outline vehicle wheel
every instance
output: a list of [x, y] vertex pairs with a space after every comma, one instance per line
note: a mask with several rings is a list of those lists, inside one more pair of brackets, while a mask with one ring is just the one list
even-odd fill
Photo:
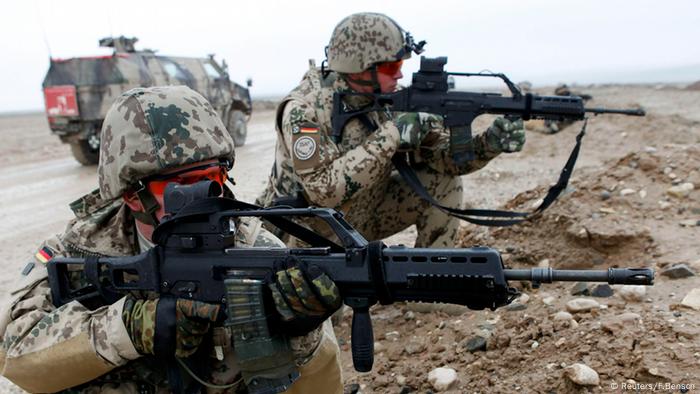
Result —
[[97, 138], [97, 145], [95, 148], [95, 141], [90, 139], [84, 140], [77, 140], [70, 143], [72, 153], [76, 160], [83, 165], [89, 166], [92, 165], [97, 165], [99, 161], [99, 137], [93, 134], [92, 137]]
[[238, 147], [242, 146], [246, 143], [247, 131], [246, 116], [243, 112], [239, 111], [232, 111], [230, 115], [229, 120], [227, 127], [234, 141], [235, 146]]

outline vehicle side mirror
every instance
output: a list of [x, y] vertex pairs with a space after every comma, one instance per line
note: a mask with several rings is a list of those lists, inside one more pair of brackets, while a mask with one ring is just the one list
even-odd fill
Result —
[[246, 81], [247, 88], [248, 87], [252, 87], [253, 83], [253, 82], [252, 78], [248, 78]]

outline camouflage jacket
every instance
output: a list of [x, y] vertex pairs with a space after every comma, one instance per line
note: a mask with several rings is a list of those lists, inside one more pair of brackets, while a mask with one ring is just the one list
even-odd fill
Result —
[[[85, 257], [90, 255], [103, 256], [125, 256], [139, 254], [139, 246], [136, 240], [134, 220], [121, 199], [105, 201], [100, 198], [97, 190], [70, 204], [77, 217], [70, 221], [65, 232], [44, 242], [34, 258], [23, 271], [23, 276], [10, 291], [0, 314], [0, 373], [29, 392], [53, 392], [79, 386], [70, 392], [143, 392], [145, 386], [151, 391], [168, 392], [164, 377], [157, 368], [150, 368], [154, 360], [136, 353], [121, 318], [124, 300], [92, 310], [75, 301], [57, 308], [53, 305], [47, 277], [46, 261], [53, 256]], [[239, 221], [236, 246], [284, 246], [279, 240], [261, 227], [258, 218], [247, 218]], [[210, 382], [219, 385], [231, 384], [237, 377], [231, 344], [224, 346], [224, 361], [212, 358]], [[323, 332], [318, 329], [304, 337], [292, 338], [292, 347], [297, 357], [297, 364], [302, 365], [312, 359]], [[235, 387], [226, 392], [235, 392]]]
[[[353, 202], [362, 200], [359, 195], [374, 187], [383, 187], [389, 180], [392, 170], [391, 157], [396, 153], [399, 140], [399, 132], [392, 120], [394, 114], [373, 112], [368, 114], [369, 121], [378, 127], [373, 132], [359, 119], [350, 120], [344, 128], [341, 141], [337, 143], [332, 140], [331, 114], [334, 92], [351, 91], [347, 83], [333, 73], [325, 78], [321, 77], [320, 70], [312, 66], [299, 85], [278, 105], [276, 117], [276, 129], [278, 133], [275, 162], [266, 189], [258, 199], [259, 204], [270, 206], [275, 198], [295, 195], [301, 191], [311, 205], [352, 210]], [[458, 166], [449, 155], [449, 132], [438, 115], [421, 114], [421, 121], [426, 123], [430, 131], [418, 151], [412, 152], [413, 162], [449, 176], [467, 174], [483, 167], [499, 153], [489, 149], [483, 134], [473, 137], [476, 159]], [[362, 98], [354, 97], [343, 103], [348, 107], [357, 108], [363, 105]]]

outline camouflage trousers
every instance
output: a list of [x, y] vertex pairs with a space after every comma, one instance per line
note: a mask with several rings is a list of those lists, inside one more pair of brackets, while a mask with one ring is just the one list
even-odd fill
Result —
[[[376, 240], [383, 239], [399, 232], [415, 224], [417, 229], [417, 236], [415, 247], [454, 247], [460, 221], [446, 214], [419, 197], [397, 172], [393, 171], [387, 179], [371, 188], [359, 191], [351, 200], [340, 207], [347, 221], [368, 240]], [[416, 170], [416, 174], [430, 194], [443, 205], [461, 209], [463, 191], [461, 178], [445, 175], [426, 167]], [[315, 219], [304, 222], [324, 236], [331, 236], [331, 231], [326, 225]]]
[[[331, 322], [327, 319], [317, 332], [318, 345], [299, 368], [300, 378], [287, 390], [282, 394], [293, 394], [316, 393], [343, 394], [342, 371], [340, 363], [340, 351]], [[158, 360], [150, 358], [139, 359], [126, 366], [108, 373], [94, 381], [75, 388], [61, 391], [62, 394], [166, 394], [172, 392], [165, 379], [165, 365], [158, 364]], [[221, 362], [215, 362], [212, 354], [212, 367], [211, 376], [206, 380], [218, 385], [227, 385], [241, 380], [238, 368], [236, 367], [232, 352], [225, 351], [225, 359]], [[201, 393], [212, 394], [240, 394], [249, 392], [243, 385], [239, 384], [227, 389], [203, 388]], [[304, 347], [303, 343], [296, 341], [291, 346]], [[191, 380], [185, 371], [181, 371], [187, 381]], [[310, 338], [298, 337], [302, 341]]]

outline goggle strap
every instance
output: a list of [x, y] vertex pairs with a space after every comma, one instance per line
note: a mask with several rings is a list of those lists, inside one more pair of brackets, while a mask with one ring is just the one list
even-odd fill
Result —
[[232, 163], [227, 159], [222, 159], [217, 163], [212, 163], [198, 166], [181, 170], [173, 173], [165, 174], [158, 174], [147, 177], [139, 181], [140, 186], [145, 184], [151, 181], [167, 180], [172, 178], [183, 173], [186, 173], [198, 170], [208, 169], [209, 168], [219, 166], [225, 166], [229, 171], [232, 167]]
[[136, 192], [139, 199], [144, 208], [144, 212], [138, 212], [132, 211], [132, 215], [138, 220], [143, 223], [155, 226], [159, 224], [156, 213], [160, 207], [157, 201], [149, 191], [146, 186], [142, 184]]

